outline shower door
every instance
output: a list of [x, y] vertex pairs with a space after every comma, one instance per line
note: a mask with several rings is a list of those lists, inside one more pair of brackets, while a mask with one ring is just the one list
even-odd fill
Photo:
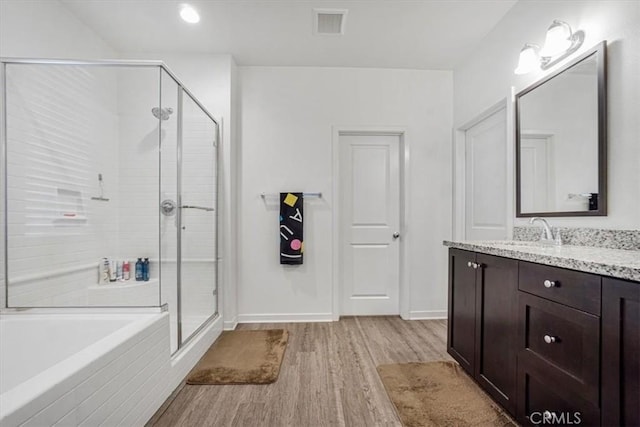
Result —
[[175, 353], [182, 346], [210, 319], [217, 314], [217, 162], [217, 125], [211, 118], [171, 76], [163, 71], [161, 75], [161, 103], [160, 113], [172, 111], [174, 114], [160, 114], [161, 162], [160, 207], [162, 213], [160, 226], [161, 248], [162, 303], [167, 305], [170, 316], [171, 336], [171, 352]]
[[178, 274], [180, 287], [179, 294], [179, 335], [181, 344], [185, 343], [209, 319], [217, 313], [217, 207], [217, 146], [216, 142], [217, 126], [211, 119], [186, 92], [182, 92], [182, 106], [180, 110], [181, 136], [181, 147], [178, 166], [179, 188], [178, 202], [179, 210], [179, 253]]

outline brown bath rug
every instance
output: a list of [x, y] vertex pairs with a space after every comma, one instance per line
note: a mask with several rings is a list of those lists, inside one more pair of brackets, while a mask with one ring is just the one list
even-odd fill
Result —
[[278, 377], [288, 339], [288, 332], [281, 329], [274, 330], [250, 330], [224, 331], [219, 338], [208, 350], [191, 372], [187, 379], [187, 384], [212, 385], [237, 384], [266, 384], [274, 382]]
[[495, 403], [494, 404], [464, 372], [460, 366], [453, 362], [438, 361], [440, 362], [395, 364], [381, 365], [376, 368], [404, 426], [411, 427], [440, 426], [517, 426]]

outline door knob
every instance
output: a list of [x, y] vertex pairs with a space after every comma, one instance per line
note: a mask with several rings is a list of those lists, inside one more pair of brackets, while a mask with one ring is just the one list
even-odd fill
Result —
[[398, 232], [394, 232], [393, 234], [393, 238], [396, 239], [398, 239], [400, 237], [400, 233]]

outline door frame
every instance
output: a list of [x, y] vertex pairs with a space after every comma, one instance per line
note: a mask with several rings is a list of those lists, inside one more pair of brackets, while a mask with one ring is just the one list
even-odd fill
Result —
[[514, 179], [515, 175], [514, 162], [515, 151], [514, 147], [515, 139], [513, 121], [509, 119], [514, 113], [513, 88], [510, 88], [510, 97], [502, 99], [468, 121], [454, 128], [453, 159], [452, 171], [453, 175], [452, 186], [453, 194], [452, 201], [453, 223], [452, 236], [453, 240], [463, 240], [467, 239], [465, 222], [466, 206], [466, 132], [473, 127], [501, 110], [505, 109], [506, 137], [506, 188], [507, 192], [505, 209], [507, 214], [506, 225], [508, 237], [512, 235], [515, 212], [515, 192]]
[[399, 214], [400, 222], [399, 257], [399, 309], [401, 318], [406, 320], [410, 319], [409, 312], [410, 304], [409, 269], [407, 251], [410, 246], [409, 222], [410, 190], [410, 153], [406, 127], [399, 126], [332, 126], [332, 192], [333, 198], [332, 221], [332, 317], [335, 322], [340, 318], [342, 289], [340, 275], [341, 266], [340, 213], [341, 209], [340, 202], [342, 194], [340, 190], [340, 137], [349, 135], [356, 136], [365, 136], [369, 135], [382, 136], [397, 136], [399, 140], [400, 194], [400, 210]]

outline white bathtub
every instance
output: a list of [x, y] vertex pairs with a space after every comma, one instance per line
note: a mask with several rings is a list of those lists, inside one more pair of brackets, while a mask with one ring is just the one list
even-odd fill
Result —
[[58, 425], [143, 425], [158, 404], [151, 398], [166, 373], [170, 371], [169, 318], [167, 313], [147, 314], [8, 314], [0, 317], [0, 424], [4, 427], [23, 425], [43, 426]]

